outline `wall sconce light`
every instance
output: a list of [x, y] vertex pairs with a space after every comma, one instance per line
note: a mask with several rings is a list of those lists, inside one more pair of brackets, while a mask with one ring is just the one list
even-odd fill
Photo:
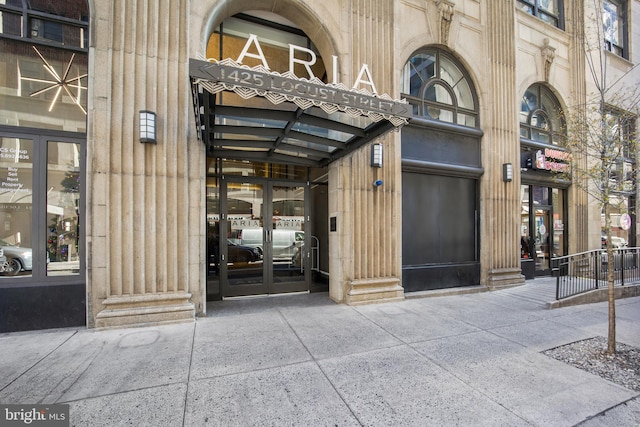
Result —
[[383, 145], [379, 143], [376, 143], [372, 145], [371, 156], [371, 167], [374, 167], [381, 168], [383, 164]]
[[507, 163], [503, 164], [503, 181], [506, 182], [512, 182], [513, 180], [513, 165], [510, 163]]
[[156, 113], [151, 111], [145, 110], [139, 110], [139, 138], [141, 143], [157, 143], [156, 130]]

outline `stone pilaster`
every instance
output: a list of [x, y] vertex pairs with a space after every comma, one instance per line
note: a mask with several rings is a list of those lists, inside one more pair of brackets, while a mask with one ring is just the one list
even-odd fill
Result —
[[[482, 181], [481, 195], [485, 208], [483, 219], [485, 233], [482, 248], [482, 262], [489, 267], [484, 281], [489, 288], [514, 285], [523, 283], [525, 278], [521, 275], [519, 246], [520, 242], [519, 224], [520, 218], [519, 138], [518, 118], [514, 100], [520, 95], [516, 91], [515, 9], [513, 0], [494, 0], [487, 3], [487, 37], [490, 75], [488, 92], [493, 100], [487, 110], [488, 116], [483, 121], [483, 129], [485, 133], [483, 144], [485, 175]], [[504, 182], [502, 178], [502, 165], [506, 163], [511, 163], [514, 168], [514, 178], [512, 182]]]
[[[569, 223], [569, 253], [577, 253], [599, 248], [601, 243], [599, 230], [600, 216], [598, 211], [597, 220], [592, 222], [596, 225], [593, 239], [590, 243], [589, 232], [589, 206], [588, 193], [574, 184], [569, 190], [568, 198], [569, 218], [575, 219], [575, 224]], [[570, 59], [572, 65], [573, 105], [586, 105], [586, 67], [584, 51], [585, 12], [583, 0], [576, 0], [566, 27], [573, 28], [571, 40]], [[579, 167], [586, 167], [586, 157], [584, 158], [574, 158], [574, 161], [579, 162]]]
[[[202, 179], [204, 159], [192, 151], [201, 147], [188, 145], [185, 136], [191, 123], [187, 114], [191, 105], [187, 62], [188, 2], [117, 1], [93, 3], [94, 17], [90, 81], [94, 101], [89, 110], [88, 153], [88, 181], [92, 183], [87, 200], [89, 224], [87, 237], [91, 262], [88, 266], [89, 326], [104, 327], [153, 322], [193, 320], [196, 305], [201, 306], [201, 281], [199, 262], [204, 250], [201, 230], [196, 226], [203, 221], [195, 213], [202, 198], [189, 184], [190, 175]], [[138, 111], [145, 109], [157, 112], [158, 144], [141, 144], [138, 139]]]
[[[399, 134], [393, 133], [378, 141], [384, 144], [384, 163], [382, 168], [370, 168], [370, 145], [363, 147], [346, 158], [330, 166], [329, 181], [330, 216], [337, 216], [338, 232], [329, 232], [331, 271], [330, 295], [334, 300], [354, 305], [405, 298], [400, 282], [401, 272], [400, 252], [401, 220], [400, 165]], [[393, 51], [393, 2], [361, 0], [351, 0], [351, 61], [347, 62], [348, 72], [344, 73], [346, 81], [353, 81], [363, 63], [367, 64], [370, 68], [378, 94], [390, 93], [396, 85], [393, 79], [396, 75]], [[373, 182], [380, 179], [384, 182], [382, 186], [374, 187]]]

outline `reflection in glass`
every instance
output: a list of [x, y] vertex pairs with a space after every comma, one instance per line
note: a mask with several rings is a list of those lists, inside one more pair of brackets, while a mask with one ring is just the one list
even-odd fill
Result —
[[272, 225], [273, 229], [272, 248], [273, 260], [272, 267], [274, 282], [304, 282], [303, 262], [304, 258], [305, 225], [304, 206], [304, 187], [273, 186], [273, 212]]
[[259, 284], [264, 282], [263, 269], [263, 261], [264, 239], [262, 210], [263, 206], [264, 189], [261, 184], [243, 182], [241, 183], [229, 183], [227, 189], [227, 208], [228, 230], [227, 236], [220, 236], [223, 245], [226, 245], [227, 256], [226, 260], [228, 282], [230, 286], [235, 286]]
[[534, 226], [535, 252], [536, 270], [548, 270], [550, 267], [550, 245], [549, 238], [550, 234], [549, 223], [549, 209], [535, 209], [535, 215]]
[[47, 46], [34, 46], [0, 39], [0, 68], [4, 70], [3, 77], [0, 81], [0, 121], [11, 125], [62, 130], [74, 132], [86, 132], [87, 66], [87, 54], [79, 52], [70, 52]]
[[80, 145], [75, 143], [57, 142], [49, 141], [47, 149], [47, 254], [48, 259], [47, 268], [47, 275], [79, 275], [80, 261], [79, 245], [80, 231], [80, 217], [79, 213], [80, 199]]
[[33, 141], [28, 139], [8, 138], [0, 138], [0, 245], [7, 260], [0, 259], [1, 263], [2, 276], [31, 276], [32, 272], [33, 244], [32, 236], [33, 188]]
[[432, 119], [474, 127], [478, 126], [477, 105], [471, 80], [454, 58], [447, 53], [436, 49], [429, 49], [428, 52], [418, 53], [411, 58], [405, 65], [402, 72], [401, 91], [403, 95], [413, 107], [414, 115], [427, 117]]
[[555, 188], [552, 191], [553, 215], [553, 256], [558, 257], [567, 255], [567, 251], [565, 241], [565, 221], [564, 217], [565, 191]]
[[532, 251], [532, 243], [529, 225], [530, 212], [529, 195], [529, 186], [522, 184], [521, 189], [521, 259], [533, 259], [534, 255]]

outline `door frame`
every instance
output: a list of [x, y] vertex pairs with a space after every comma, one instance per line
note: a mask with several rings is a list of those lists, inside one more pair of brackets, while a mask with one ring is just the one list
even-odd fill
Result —
[[[263, 258], [262, 267], [262, 283], [231, 285], [228, 279], [228, 246], [226, 238], [220, 238], [218, 250], [219, 255], [220, 289], [222, 298], [257, 295], [267, 295], [297, 292], [308, 292], [311, 280], [309, 251], [311, 230], [310, 186], [308, 182], [273, 179], [258, 177], [252, 177], [229, 175], [221, 175], [220, 180], [220, 209], [219, 228], [220, 236], [228, 236], [230, 229], [228, 214], [228, 183], [248, 183], [262, 185], [262, 209], [261, 214], [263, 242], [262, 251]], [[289, 187], [304, 187], [304, 210], [303, 227], [305, 234], [305, 238], [301, 248], [301, 257], [303, 276], [303, 280], [278, 282], [274, 281], [273, 260], [273, 189], [278, 186]]]

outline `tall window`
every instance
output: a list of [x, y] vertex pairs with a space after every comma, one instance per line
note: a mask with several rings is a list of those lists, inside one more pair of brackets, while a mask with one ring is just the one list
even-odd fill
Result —
[[420, 116], [470, 127], [479, 127], [478, 105], [473, 84], [463, 69], [449, 53], [436, 48], [430, 48], [416, 54], [405, 64], [402, 75], [401, 91], [403, 95], [413, 107], [414, 116]]
[[83, 281], [81, 263], [84, 256], [82, 240], [85, 142], [87, 107], [88, 24], [89, 10], [86, 0], [53, 1], [49, 0], [0, 0], [0, 118], [0, 246], [6, 259], [0, 257], [0, 287], [8, 284], [79, 283]]
[[542, 20], [558, 28], [564, 29], [563, 10], [563, 0], [517, 0], [517, 7], [522, 10], [532, 15], [536, 16]]
[[566, 137], [566, 124], [561, 112], [561, 107], [559, 101], [548, 88], [539, 84], [530, 87], [525, 93], [521, 101], [520, 122], [520, 133], [521, 137], [529, 140], [546, 144], [559, 145], [563, 145]]
[[628, 59], [628, 53], [626, 47], [626, 2], [623, 0], [604, 0], [603, 5], [603, 20], [604, 42], [604, 48], [609, 51]]
[[[614, 247], [636, 246], [635, 235], [636, 214], [635, 210], [637, 169], [636, 160], [637, 153], [635, 148], [636, 128], [637, 117], [626, 112], [610, 107], [606, 112], [608, 144], [614, 147], [619, 147], [619, 151], [622, 155], [613, 160], [611, 165], [613, 178], [610, 182], [613, 193], [609, 201], [612, 207], [612, 231]], [[602, 223], [604, 228], [604, 219]]]

